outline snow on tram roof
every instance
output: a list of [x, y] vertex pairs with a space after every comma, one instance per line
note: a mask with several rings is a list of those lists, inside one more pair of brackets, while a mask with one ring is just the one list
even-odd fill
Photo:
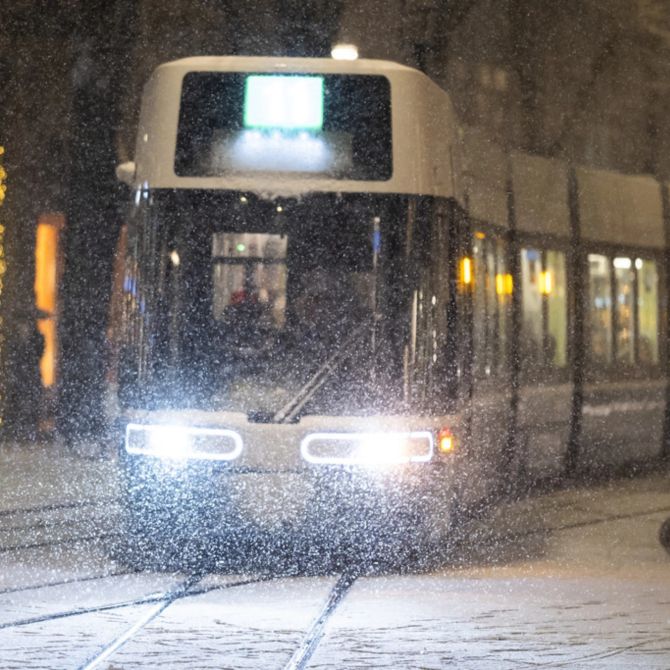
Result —
[[176, 68], [191, 71], [222, 71], [241, 72], [256, 71], [261, 72], [271, 70], [298, 72], [303, 72], [367, 74], [384, 74], [402, 72], [417, 75], [430, 81], [426, 75], [415, 69], [395, 62], [375, 59], [359, 59], [352, 61], [346, 61], [329, 58], [322, 58], [234, 56], [200, 56], [184, 58], [161, 64], [158, 69]]

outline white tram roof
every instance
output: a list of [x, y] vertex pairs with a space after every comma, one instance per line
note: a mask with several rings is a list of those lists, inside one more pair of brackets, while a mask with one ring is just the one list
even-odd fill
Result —
[[[453, 159], [452, 152], [458, 143], [455, 118], [449, 96], [423, 73], [408, 67], [391, 62], [375, 60], [338, 61], [331, 59], [267, 57], [229, 57], [192, 57], [163, 64], [154, 71], [144, 90], [136, 151], [136, 185], [160, 188], [241, 190], [279, 196], [299, 195], [310, 191], [421, 194], [449, 197], [455, 193], [452, 171]], [[174, 163], [182, 83], [186, 73], [197, 72], [257, 72], [380, 75], [389, 79], [391, 94], [392, 151], [393, 170], [390, 179], [383, 181], [340, 180], [316, 175], [264, 173], [198, 177], [175, 175]]]
[[511, 165], [516, 223], [517, 230], [533, 233], [569, 237], [571, 230], [568, 188], [568, 165], [563, 161], [526, 154], [511, 153]]
[[580, 169], [576, 170], [579, 194], [580, 225], [582, 237], [589, 240], [607, 243], [655, 248], [664, 248], [665, 242], [660, 185], [654, 178], [648, 175], [626, 175], [600, 170]]

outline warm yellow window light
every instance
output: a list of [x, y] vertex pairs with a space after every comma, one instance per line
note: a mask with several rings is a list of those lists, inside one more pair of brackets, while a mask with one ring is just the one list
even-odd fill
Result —
[[513, 292], [513, 276], [509, 273], [498, 273], [495, 278], [496, 286], [496, 293], [500, 296], [507, 295], [511, 295]]
[[550, 271], [545, 271], [540, 273], [539, 278], [539, 286], [541, 294], [546, 295], [550, 295], [553, 289], [553, 280], [552, 275]]
[[36, 306], [40, 313], [37, 323], [38, 328], [44, 339], [44, 351], [39, 365], [42, 382], [45, 387], [49, 387], [54, 384], [55, 378], [57, 347], [56, 325], [57, 311], [58, 251], [60, 230], [63, 224], [63, 215], [42, 215], [38, 222], [36, 234], [35, 257], [35, 290]]
[[466, 286], [471, 285], [473, 280], [472, 265], [472, 259], [466, 256], [461, 258], [460, 263], [460, 283]]

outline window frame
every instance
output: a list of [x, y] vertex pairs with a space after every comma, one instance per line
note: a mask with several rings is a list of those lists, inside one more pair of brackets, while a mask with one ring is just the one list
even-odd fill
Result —
[[[583, 311], [583, 319], [585, 332], [584, 343], [584, 370], [586, 383], [626, 379], [644, 380], [661, 378], [665, 373], [665, 364], [667, 348], [667, 306], [666, 273], [663, 250], [646, 247], [635, 247], [587, 242], [582, 245], [582, 271], [584, 275], [584, 290], [580, 307]], [[612, 302], [611, 325], [612, 338], [611, 359], [607, 365], [595, 365], [590, 355], [589, 343], [586, 335], [590, 322], [591, 308], [589, 298], [589, 286], [590, 276], [587, 257], [592, 254], [604, 256], [609, 260], [610, 274], [610, 297]], [[639, 331], [639, 271], [635, 266], [635, 259], [646, 261], [653, 261], [656, 265], [658, 283], [657, 290], [657, 313], [658, 361], [654, 363], [644, 363], [640, 362]], [[634, 332], [634, 362], [630, 363], [616, 359], [617, 347], [616, 284], [614, 258], [630, 258], [632, 262], [631, 268], [634, 274], [633, 288], [634, 302], [633, 324]]]
[[[512, 251], [512, 234], [510, 230], [469, 216], [468, 221], [467, 243], [464, 252], [472, 259], [473, 283], [469, 291], [471, 306], [471, 325], [472, 349], [471, 353], [473, 382], [477, 386], [492, 384], [498, 385], [510, 383], [513, 375], [511, 342], [513, 323], [514, 295], [516, 280], [513, 276]], [[512, 292], [507, 298], [506, 323], [507, 335], [504, 348], [500, 346], [500, 311], [497, 307], [490, 315], [488, 309], [488, 300], [486, 301], [485, 330], [492, 326], [492, 333], [494, 364], [489, 374], [482, 374], [477, 365], [476, 342], [475, 331], [477, 280], [474, 246], [477, 232], [484, 233], [487, 247], [492, 240], [496, 246], [502, 243], [502, 253], [498, 256], [496, 247], [494, 250], [495, 270], [493, 280], [498, 273], [500, 257], [504, 258], [505, 274], [512, 276], [513, 284]], [[486, 254], [488, 250], [485, 250], [484, 263], [488, 271]], [[496, 299], [496, 307], [501, 303]], [[486, 286], [484, 290], [486, 296]]]
[[[572, 378], [575, 358], [574, 351], [574, 326], [575, 322], [574, 307], [575, 301], [574, 282], [569, 279], [574, 266], [574, 252], [569, 239], [553, 235], [524, 232], [517, 234], [516, 251], [518, 255], [518, 275], [517, 280], [518, 286], [514, 288], [518, 293], [519, 324], [523, 323], [523, 288], [521, 280], [521, 254], [523, 249], [534, 249], [540, 252], [542, 271], [546, 271], [547, 253], [551, 251], [563, 254], [565, 264], [566, 288], [566, 340], [565, 365], [561, 367], [546, 364], [530, 369], [523, 365], [523, 361], [519, 359], [519, 374], [520, 382], [524, 385], [551, 384], [569, 383]], [[542, 337], [544, 342], [549, 337], [548, 296], [542, 296]]]

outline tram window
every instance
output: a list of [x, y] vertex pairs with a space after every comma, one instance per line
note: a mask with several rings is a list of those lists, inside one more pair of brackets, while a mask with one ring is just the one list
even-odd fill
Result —
[[557, 367], [564, 367], [567, 363], [567, 283], [565, 254], [558, 251], [546, 251], [546, 266], [543, 289], [547, 299], [547, 342], [546, 346], [548, 362]]
[[473, 328], [475, 373], [481, 379], [505, 371], [507, 364], [507, 339], [510, 303], [510, 297], [512, 290], [511, 279], [506, 266], [506, 249], [504, 241], [481, 232], [476, 231], [473, 242]]
[[542, 271], [542, 259], [541, 252], [536, 249], [522, 249], [521, 256], [522, 323], [520, 343], [521, 347], [521, 361], [524, 369], [532, 369], [542, 364], [542, 347], [543, 335], [542, 296], [540, 290], [540, 283]]
[[511, 313], [511, 298], [513, 290], [512, 278], [507, 265], [507, 248], [505, 243], [501, 240], [497, 240], [496, 247], [496, 272], [495, 276], [496, 298], [498, 305], [498, 335], [497, 339], [498, 349], [497, 356], [499, 369], [507, 366], [508, 358], [507, 354], [508, 348], [508, 335], [510, 327]]
[[658, 336], [658, 273], [655, 261], [636, 259], [635, 264], [638, 280], [638, 325], [639, 339], [638, 346], [639, 362], [644, 365], [651, 365], [659, 363]]
[[231, 313], [241, 312], [252, 307], [258, 311], [261, 318], [274, 328], [279, 330], [284, 326], [286, 302], [286, 260], [287, 238], [277, 235], [258, 233], [244, 233], [216, 232], [212, 238], [213, 276], [213, 315], [215, 319], [225, 321]]
[[524, 371], [529, 372], [535, 369], [558, 368], [566, 367], [567, 359], [567, 315], [566, 272], [565, 253], [554, 250], [543, 251], [533, 248], [524, 248], [521, 252], [522, 331], [521, 336], [521, 360]]
[[386, 181], [392, 175], [392, 155], [390, 82], [383, 76], [327, 74], [323, 76], [267, 73], [190, 72], [184, 77], [178, 128], [174, 169], [178, 176], [214, 176], [262, 173], [288, 173], [334, 177], [340, 179]]
[[632, 259], [626, 257], [617, 257], [613, 259], [615, 285], [615, 329], [616, 361], [631, 364], [635, 362], [634, 300], [634, 282], [635, 276]]
[[612, 360], [612, 311], [611, 288], [611, 274], [610, 261], [606, 256], [594, 254], [588, 254], [589, 276], [589, 322], [590, 332], [587, 338], [589, 345], [589, 360], [595, 364], [609, 364]]

